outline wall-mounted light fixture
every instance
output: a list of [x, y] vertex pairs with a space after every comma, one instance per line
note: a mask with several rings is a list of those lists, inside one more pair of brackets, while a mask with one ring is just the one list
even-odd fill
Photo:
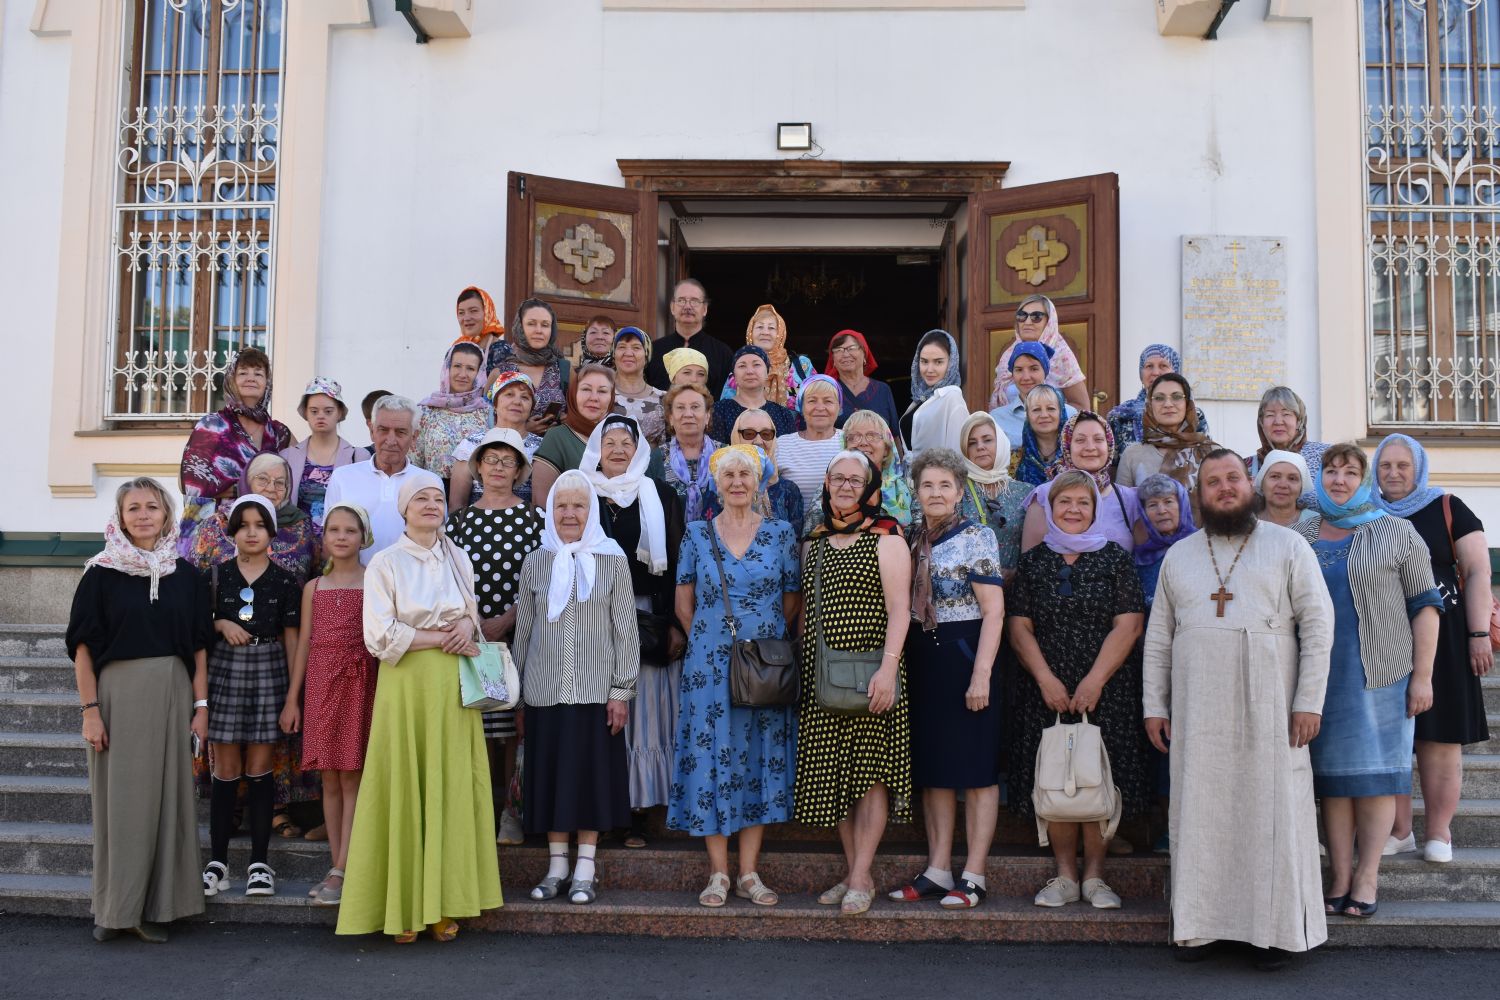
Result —
[[813, 149], [813, 142], [811, 134], [811, 123], [778, 123], [777, 128], [777, 149], [785, 151], [807, 151]]

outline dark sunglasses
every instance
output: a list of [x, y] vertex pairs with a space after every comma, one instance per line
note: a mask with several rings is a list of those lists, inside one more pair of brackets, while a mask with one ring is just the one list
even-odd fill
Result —
[[1057, 595], [1063, 597], [1069, 597], [1073, 596], [1073, 590], [1071, 580], [1073, 572], [1073, 567], [1065, 564], [1057, 571]]
[[252, 587], [247, 585], [240, 590], [239, 595], [240, 600], [246, 603], [238, 610], [238, 617], [241, 621], [248, 622], [254, 619], [254, 601], [255, 593]]
[[1035, 323], [1044, 323], [1048, 318], [1048, 313], [1044, 311], [1035, 311], [1017, 310], [1016, 317], [1017, 322], [1028, 320]]
[[777, 437], [777, 433], [774, 428], [757, 430], [749, 428], [741, 428], [738, 432], [743, 439], [747, 441], [753, 441], [758, 438], [767, 441], [772, 441]]

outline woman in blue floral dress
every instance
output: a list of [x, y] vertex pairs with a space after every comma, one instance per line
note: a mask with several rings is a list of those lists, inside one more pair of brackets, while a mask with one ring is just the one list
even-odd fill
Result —
[[753, 512], [750, 503], [769, 475], [770, 463], [754, 448], [738, 445], [719, 449], [711, 458], [711, 470], [724, 510], [711, 522], [689, 523], [678, 561], [676, 611], [689, 636], [679, 695], [679, 716], [667, 825], [705, 838], [712, 874], [698, 901], [713, 908], [726, 904], [729, 892], [728, 837], [738, 831], [740, 872], [734, 894], [760, 905], [774, 905], [779, 897], [760, 880], [756, 867], [765, 824], [784, 822], [790, 817], [795, 753], [795, 707], [753, 708], [730, 705], [730, 627], [726, 621], [719, 562], [722, 566], [740, 638], [785, 638], [799, 607], [800, 573], [796, 535], [791, 525]]

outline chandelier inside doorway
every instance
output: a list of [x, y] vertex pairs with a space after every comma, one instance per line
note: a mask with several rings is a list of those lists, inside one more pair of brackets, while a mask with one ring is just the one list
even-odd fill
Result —
[[772, 267], [766, 283], [766, 296], [769, 301], [785, 303], [798, 296], [813, 306], [826, 300], [847, 301], [858, 297], [865, 288], [864, 268], [836, 264], [832, 269], [825, 258], [817, 261], [783, 263], [778, 261]]

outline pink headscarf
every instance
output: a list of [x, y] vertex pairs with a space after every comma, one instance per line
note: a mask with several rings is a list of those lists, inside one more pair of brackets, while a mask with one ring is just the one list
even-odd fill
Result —
[[[1045, 304], [1048, 317], [1047, 323], [1038, 341], [1054, 350], [1046, 380], [1048, 384], [1063, 389], [1085, 382], [1085, 376], [1067, 340], [1060, 332], [1056, 307], [1047, 296], [1039, 296], [1027, 302], [1041, 301]], [[1005, 404], [1012, 381], [1009, 365], [1010, 358], [1016, 344], [1021, 342], [1018, 333], [1013, 342], [1002, 354], [997, 364], [992, 394], [989, 405], [992, 410]]]
[[469, 341], [460, 341], [449, 348], [443, 359], [439, 390], [421, 400], [422, 405], [434, 409], [442, 409], [460, 413], [469, 412], [488, 412], [493, 405], [486, 396], [487, 366], [483, 352], [479, 352], [479, 366], [473, 388], [466, 392], [453, 392], [450, 388], [450, 364], [455, 351], [462, 349], [468, 354], [479, 349]]

